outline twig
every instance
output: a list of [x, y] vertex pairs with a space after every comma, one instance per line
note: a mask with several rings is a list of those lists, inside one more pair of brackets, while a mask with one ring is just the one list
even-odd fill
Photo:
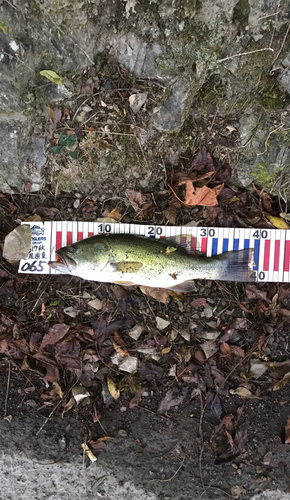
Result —
[[272, 134], [278, 131], [284, 127], [285, 123], [280, 123], [280, 125], [271, 131], [269, 133], [266, 138], [264, 145], [265, 147], [263, 152], [261, 153], [257, 153], [257, 156], [261, 156], [265, 154], [267, 152], [268, 148], [268, 147], [267, 143], [269, 139]]
[[204, 443], [202, 427], [204, 414], [205, 412], [206, 405], [203, 405], [202, 396], [200, 391], [201, 414], [200, 416], [199, 427], [199, 431], [201, 442], [201, 447], [199, 459], [199, 468], [200, 478], [204, 492], [203, 490], [202, 497], [204, 493], [207, 499], [206, 489], [205, 484], [203, 479], [202, 464], [202, 459], [204, 448]]
[[160, 479], [159, 482], [169, 482], [174, 479], [182, 467], [184, 463], [186, 457], [184, 457], [181, 463], [178, 468], [172, 476], [168, 479]]
[[145, 163], [148, 169], [149, 169], [149, 166], [143, 150], [140, 140], [137, 136], [135, 136], [137, 141], [143, 157]]
[[5, 404], [4, 411], [4, 415], [6, 418], [7, 414], [8, 401], [9, 389], [10, 384], [11, 370], [11, 363], [9, 359], [9, 366], [7, 382], [6, 393]]
[[235, 54], [231, 56], [229, 56], [225, 58], [217, 60], [217, 63], [220, 63], [237, 57], [244, 56], [251, 54], [257, 53], [265, 51], [269, 51], [274, 52], [274, 49], [273, 49], [269, 47], [267, 48], [259, 49], [251, 51]]
[[45, 426], [50, 419], [52, 417], [56, 410], [68, 395], [69, 393], [72, 389], [78, 382], [78, 380], [77, 380], [61, 399], [59, 401], [55, 406], [43, 423], [39, 429], [36, 433], [36, 436], [38, 436]]
[[257, 21], [258, 22], [263, 19], [265, 19], [271, 17], [276, 16], [280, 13], [279, 9], [278, 11], [272, 14], [265, 15], [258, 18]]
[[281, 52], [283, 48], [285, 43], [290, 30], [290, 23], [287, 29], [283, 40], [279, 50], [276, 56], [272, 62], [272, 66], [273, 65], [280, 55]]
[[16, 10], [19, 11], [19, 9], [8, 0], [5, 0], [6, 2], [7, 3]]

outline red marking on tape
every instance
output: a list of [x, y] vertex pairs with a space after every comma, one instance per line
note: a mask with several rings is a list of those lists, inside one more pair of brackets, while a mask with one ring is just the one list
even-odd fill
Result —
[[206, 253], [207, 249], [207, 238], [202, 238], [201, 251], [201, 252]]
[[280, 245], [280, 240], [275, 240], [274, 260], [274, 271], [279, 271], [279, 263]]
[[270, 247], [270, 240], [265, 240], [264, 258], [263, 270], [265, 271], [269, 271], [269, 265]]
[[191, 240], [191, 253], [194, 254], [196, 253], [197, 242], [197, 238], [196, 237], [192, 237]]
[[186, 247], [186, 238], [187, 237], [183, 236], [181, 238], [181, 246]]
[[62, 233], [61, 231], [57, 231], [56, 234], [56, 250], [57, 250], [62, 247]]
[[67, 245], [71, 245], [72, 243], [72, 231], [67, 231]]
[[160, 239], [163, 238], [167, 237], [163, 235], [164, 236], [160, 236]]
[[94, 233], [92, 232], [88, 232], [88, 237], [90, 237], [94, 235]]
[[77, 240], [79, 241], [83, 239], [83, 232], [78, 232], [77, 236]]
[[285, 272], [289, 272], [289, 268], [290, 252], [290, 240], [286, 240], [285, 243], [285, 248], [284, 265], [284, 270]]

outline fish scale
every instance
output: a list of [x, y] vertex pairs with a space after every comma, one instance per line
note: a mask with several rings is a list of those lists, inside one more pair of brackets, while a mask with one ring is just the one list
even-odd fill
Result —
[[32, 241], [31, 250], [26, 259], [22, 259], [19, 266], [19, 272], [23, 273], [44, 274], [60, 274], [49, 267], [48, 262], [56, 258], [55, 251], [62, 247], [94, 235], [105, 234], [128, 234], [151, 238], [168, 240], [168, 242], [184, 248], [191, 254], [202, 253], [209, 257], [233, 250], [241, 250], [247, 248], [255, 248], [253, 269], [259, 282], [290, 282], [290, 230], [241, 228], [193, 227], [111, 223], [102, 222], [54, 221], [24, 223], [31, 225]]

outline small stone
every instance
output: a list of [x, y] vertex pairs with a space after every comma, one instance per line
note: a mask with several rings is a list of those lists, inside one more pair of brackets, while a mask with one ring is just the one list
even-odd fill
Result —
[[137, 341], [141, 335], [144, 329], [145, 328], [141, 325], [136, 324], [128, 333], [128, 335], [132, 338]]
[[270, 465], [272, 456], [272, 452], [270, 451], [268, 451], [265, 455], [263, 459], [263, 464], [266, 465]]
[[238, 485], [236, 485], [231, 488], [231, 494], [233, 497], [234, 498], [239, 498], [242, 494], [246, 493], [245, 489], [242, 487]]
[[101, 300], [97, 298], [95, 299], [94, 299], [88, 302], [88, 305], [93, 308], [97, 310], [101, 310], [103, 306], [103, 304]]
[[111, 361], [114, 365], [118, 365], [119, 367], [119, 365], [122, 361], [123, 360], [123, 356], [122, 356], [118, 353], [117, 352], [113, 354], [110, 359], [111, 359]]
[[78, 199], [75, 200], [73, 205], [75, 209], [79, 208], [80, 204], [80, 200]]
[[138, 359], [135, 357], [131, 356], [127, 356], [124, 360], [119, 366], [120, 370], [130, 373], [134, 373], [138, 368]]
[[73, 318], [77, 317], [77, 315], [78, 315], [80, 311], [75, 309], [71, 306], [69, 307], [68, 307], [64, 309], [64, 313]]
[[118, 432], [118, 435], [122, 437], [127, 437], [127, 435], [128, 435], [126, 430], [122, 429], [121, 428]]
[[132, 110], [134, 114], [137, 114], [145, 103], [147, 99], [148, 93], [146, 92], [143, 93], [133, 94], [129, 97], [129, 103]]
[[204, 311], [204, 316], [209, 319], [210, 318], [213, 316], [213, 312], [212, 307], [208, 306], [206, 308], [205, 306], [203, 313]]
[[180, 331], [180, 336], [182, 336], [185, 340], [189, 342], [191, 337], [190, 338], [190, 333], [185, 331], [181, 332]]
[[176, 340], [176, 339], [178, 335], [178, 331], [176, 330], [171, 330], [168, 336], [169, 341], [172, 342], [175, 340]]
[[157, 316], [156, 319], [156, 325], [158, 330], [163, 330], [169, 326], [170, 325], [170, 321], [169, 321]]

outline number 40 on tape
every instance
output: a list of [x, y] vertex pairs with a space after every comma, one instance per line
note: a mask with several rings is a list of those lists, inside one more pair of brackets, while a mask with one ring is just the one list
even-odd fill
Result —
[[166, 238], [187, 249], [193, 255], [197, 250], [209, 257], [228, 251], [249, 248], [254, 248], [254, 270], [257, 275], [257, 280], [261, 282], [290, 282], [290, 230], [234, 228], [163, 226], [94, 222], [60, 221], [48, 221], [46, 222], [30, 222], [32, 239], [31, 249], [26, 259], [20, 261], [19, 272], [23, 273], [44, 274], [59, 274], [48, 266], [48, 262], [55, 259], [55, 253], [60, 247], [68, 245], [94, 235], [105, 234], [130, 234], [138, 236], [153, 238]]

